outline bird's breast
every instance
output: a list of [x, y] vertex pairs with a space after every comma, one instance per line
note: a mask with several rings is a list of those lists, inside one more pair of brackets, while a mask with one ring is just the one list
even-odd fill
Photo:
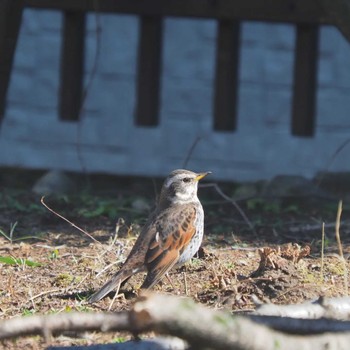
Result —
[[178, 266], [183, 264], [189, 260], [195, 255], [199, 248], [202, 242], [204, 229], [204, 213], [202, 207], [200, 206], [197, 211], [195, 221], [195, 226], [196, 230], [191, 240], [181, 254], [177, 263], [175, 264]]

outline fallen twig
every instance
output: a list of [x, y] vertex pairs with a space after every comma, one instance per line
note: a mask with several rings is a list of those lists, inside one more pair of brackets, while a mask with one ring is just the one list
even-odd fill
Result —
[[68, 223], [72, 226], [80, 231], [86, 235], [91, 239], [97, 243], [102, 245], [102, 243], [101, 243], [97, 240], [90, 234], [86, 231], [81, 228], [60, 214], [55, 211], [47, 205], [44, 201], [45, 196], [44, 195], [41, 199], [41, 202], [45, 208], [46, 208], [55, 215], [62, 219]]

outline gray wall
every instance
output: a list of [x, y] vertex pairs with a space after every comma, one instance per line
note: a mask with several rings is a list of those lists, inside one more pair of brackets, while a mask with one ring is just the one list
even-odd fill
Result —
[[[316, 134], [313, 138], [293, 137], [290, 133], [291, 91], [295, 32], [293, 26], [281, 24], [266, 24], [259, 22], [243, 23], [242, 28], [238, 128], [236, 132], [213, 132], [212, 127], [212, 105], [216, 24], [209, 20], [167, 19], [165, 25], [160, 127], [154, 128], [134, 127], [136, 57], [138, 25], [137, 17], [126, 16], [100, 15], [102, 29], [98, 67], [84, 107], [83, 121], [79, 124], [58, 121], [57, 105], [61, 16], [58, 12], [25, 10], [8, 97], [8, 107], [0, 138], [0, 165], [21, 166], [31, 168], [49, 168], [122, 174], [164, 175], [174, 168], [181, 167], [194, 141], [201, 137], [187, 167], [196, 170], [212, 170], [216, 179], [247, 180], [269, 178], [277, 174], [301, 174], [309, 177], [326, 167], [336, 149], [350, 137], [350, 46], [334, 27], [322, 27], [321, 34]], [[93, 15], [88, 18], [86, 80], [90, 78], [96, 47], [96, 19]], [[350, 170], [350, 145], [338, 154], [329, 171]]]

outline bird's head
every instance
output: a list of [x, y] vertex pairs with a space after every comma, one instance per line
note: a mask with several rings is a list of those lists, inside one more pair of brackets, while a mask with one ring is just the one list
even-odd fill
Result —
[[198, 184], [199, 181], [211, 172], [196, 173], [188, 170], [180, 169], [171, 172], [164, 182], [161, 193], [160, 201], [166, 201], [171, 203], [175, 203], [182, 204], [189, 203], [198, 200], [197, 196]]

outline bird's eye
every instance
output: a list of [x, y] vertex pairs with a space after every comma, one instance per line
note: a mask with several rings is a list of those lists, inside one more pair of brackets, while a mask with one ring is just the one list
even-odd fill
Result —
[[182, 181], [186, 183], [189, 183], [191, 180], [191, 178], [186, 177], [188, 178], [183, 178], [183, 180]]

